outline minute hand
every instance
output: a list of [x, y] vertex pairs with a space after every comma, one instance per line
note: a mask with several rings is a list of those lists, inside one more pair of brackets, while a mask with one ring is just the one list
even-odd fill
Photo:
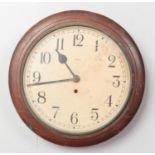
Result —
[[57, 80], [53, 81], [49, 81], [36, 83], [26, 85], [29, 87], [32, 86], [42, 85], [46, 84], [50, 84], [59, 83], [73, 81], [71, 82], [76, 82], [76, 79], [75, 78], [71, 78], [69, 79]]

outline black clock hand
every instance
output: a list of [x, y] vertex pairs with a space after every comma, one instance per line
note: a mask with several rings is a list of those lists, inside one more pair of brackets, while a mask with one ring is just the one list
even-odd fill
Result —
[[74, 79], [75, 77], [77, 80], [77, 82], [80, 81], [80, 77], [78, 75], [74, 74], [74, 73], [71, 69], [67, 63], [67, 57], [59, 52], [57, 49], [56, 51], [58, 55], [58, 59], [61, 64], [65, 64], [65, 65], [72, 75]]
[[72, 81], [73, 82], [78, 82], [78, 79], [75, 75], [75, 77], [68, 79], [59, 80], [51, 81], [41, 82], [37, 83], [27, 84], [28, 87], [33, 86], [42, 85], [46, 84], [50, 84], [59, 83]]
[[58, 50], [54, 50], [56, 51], [58, 55], [58, 59], [61, 64], [63, 64], [67, 63], [67, 57], [59, 52]]

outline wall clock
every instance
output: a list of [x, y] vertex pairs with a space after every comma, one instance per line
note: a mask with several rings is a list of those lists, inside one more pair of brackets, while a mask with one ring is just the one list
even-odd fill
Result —
[[84, 11], [66, 11], [47, 17], [32, 27], [23, 37], [18, 44], [15, 50], [11, 61], [9, 73], [9, 83], [10, 91], [15, 108], [24, 122], [36, 133], [42, 137], [52, 142], [63, 145], [76, 146], [82, 146], [94, 144], [104, 141], [112, 137], [121, 131], [129, 122], [133, 117], [139, 106], [143, 95], [144, 87], [144, 67], [141, 55], [134, 41], [124, 29], [112, 20], [104, 16], [90, 12]]

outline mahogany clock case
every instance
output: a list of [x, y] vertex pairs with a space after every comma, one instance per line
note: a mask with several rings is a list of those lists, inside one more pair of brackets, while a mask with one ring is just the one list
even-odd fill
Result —
[[[142, 58], [138, 49], [135, 43], [128, 33], [118, 24], [112, 20], [102, 15], [86, 11], [80, 11], [67, 11], [55, 14], [48, 17], [42, 20], [32, 27], [23, 37], [18, 44], [15, 50], [10, 64], [9, 75], [9, 83], [10, 93], [15, 107], [18, 113], [27, 126], [31, 129], [36, 133], [47, 140], [58, 144], [72, 146], [83, 146], [95, 144], [108, 139], [119, 133], [130, 121], [133, 117], [138, 109], [141, 102], [144, 90], [145, 81], [145, 77], [144, 66]], [[121, 45], [127, 58], [131, 68], [132, 78], [132, 86], [130, 96], [126, 106], [118, 117], [110, 124], [108, 126], [93, 133], [81, 135], [70, 135], [58, 132], [54, 130], [49, 129], [46, 125], [42, 123], [36, 118], [34, 116], [31, 111], [27, 106], [27, 104], [22, 93], [22, 86], [21, 82], [22, 76], [22, 67], [28, 55], [32, 48], [39, 39], [50, 31], [69, 25], [83, 25], [87, 26], [92, 27], [103, 32], [115, 40]]]

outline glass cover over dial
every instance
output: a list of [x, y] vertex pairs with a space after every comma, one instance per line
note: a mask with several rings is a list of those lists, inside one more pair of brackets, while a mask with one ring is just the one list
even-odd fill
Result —
[[50, 32], [40, 39], [31, 50], [24, 64], [24, 69], [22, 77], [22, 82], [23, 92], [28, 106], [31, 110], [32, 114], [41, 122], [50, 128], [67, 134], [85, 134], [94, 132], [106, 126], [117, 118], [127, 103], [128, 98], [130, 94], [131, 82], [131, 75], [129, 63], [120, 45], [114, 40], [103, 32], [93, 28], [85, 26], [66, 26]]

